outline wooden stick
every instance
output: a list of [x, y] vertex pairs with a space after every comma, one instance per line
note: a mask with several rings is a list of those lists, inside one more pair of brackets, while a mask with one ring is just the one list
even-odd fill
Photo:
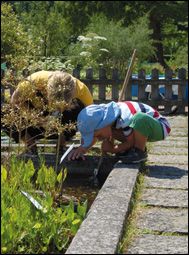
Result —
[[132, 70], [134, 63], [134, 62], [136, 55], [136, 49], [134, 49], [130, 64], [126, 74], [125, 78], [120, 94], [118, 101], [122, 101], [123, 100], [123, 96], [125, 95], [126, 90], [129, 80]]

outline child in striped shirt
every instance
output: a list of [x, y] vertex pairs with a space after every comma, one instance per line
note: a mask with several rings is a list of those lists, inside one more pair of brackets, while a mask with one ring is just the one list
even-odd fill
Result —
[[[111, 103], [97, 105], [93, 104], [85, 108], [79, 113], [77, 121], [78, 129], [81, 134], [82, 142], [79, 147], [71, 151], [68, 156], [68, 160], [73, 160], [80, 157], [85, 159], [83, 155], [94, 145], [97, 140], [102, 140], [102, 152], [115, 154], [126, 163], [137, 163], [145, 161], [147, 159], [146, 144], [148, 142], [153, 142], [163, 140], [171, 132], [170, 126], [166, 118], [159, 114], [160, 113], [150, 106], [146, 104], [132, 101], [120, 102], [117, 103], [112, 101]], [[121, 143], [114, 144], [115, 139]]]

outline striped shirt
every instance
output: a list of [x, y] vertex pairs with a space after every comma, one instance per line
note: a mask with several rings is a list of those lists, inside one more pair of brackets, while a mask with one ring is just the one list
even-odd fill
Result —
[[150, 106], [146, 104], [138, 102], [128, 101], [124, 101], [126, 102], [118, 102], [118, 104], [121, 110], [121, 115], [116, 124], [116, 128], [124, 128], [128, 127], [130, 123], [133, 116], [134, 115], [139, 112], [141, 112], [145, 113], [154, 118], [158, 120], [162, 126], [163, 129], [164, 139], [168, 136], [171, 130], [170, 125], [165, 117], [164, 117], [156, 110]]

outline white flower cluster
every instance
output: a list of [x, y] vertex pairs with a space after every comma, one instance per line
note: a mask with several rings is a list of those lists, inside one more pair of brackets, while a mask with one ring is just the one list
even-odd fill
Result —
[[94, 39], [101, 40], [107, 40], [107, 38], [100, 36], [94, 36]]
[[88, 57], [91, 56], [91, 53], [86, 51], [84, 51], [80, 53], [80, 56]]
[[77, 40], [82, 41], [91, 41], [92, 39], [88, 37], [82, 36], [83, 35], [79, 36], [78, 35]]

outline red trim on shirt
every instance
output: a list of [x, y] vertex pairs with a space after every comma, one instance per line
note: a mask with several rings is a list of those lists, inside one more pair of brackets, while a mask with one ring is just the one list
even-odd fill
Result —
[[136, 114], [137, 111], [136, 110], [131, 102], [127, 101], [124, 103], [126, 103], [130, 110], [133, 115]]
[[166, 128], [168, 132], [169, 134], [171, 130], [170, 128], [166, 126]]
[[170, 133], [171, 129], [165, 124], [166, 129], [168, 134]]
[[153, 116], [154, 118], [159, 117], [159, 115], [158, 110], [157, 112], [154, 108], [154, 115]]

